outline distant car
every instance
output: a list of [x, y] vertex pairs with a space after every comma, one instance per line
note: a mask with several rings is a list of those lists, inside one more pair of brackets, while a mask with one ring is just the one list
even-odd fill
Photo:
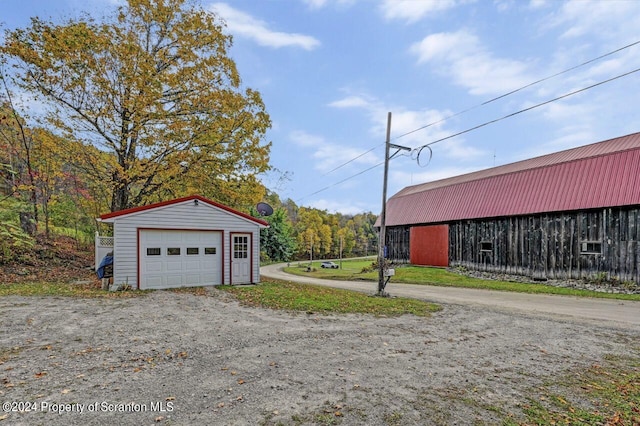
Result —
[[321, 268], [327, 268], [336, 269], [340, 267], [335, 263], [330, 261], [329, 261], [325, 262], [322, 262], [321, 264]]

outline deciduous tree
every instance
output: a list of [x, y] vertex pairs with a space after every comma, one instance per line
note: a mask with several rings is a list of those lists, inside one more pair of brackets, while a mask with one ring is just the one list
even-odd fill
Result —
[[265, 143], [264, 137], [270, 121], [259, 93], [249, 88], [243, 89], [235, 64], [228, 54], [232, 37], [223, 33], [224, 25], [216, 16], [199, 8], [188, 6], [186, 0], [128, 0], [111, 20], [98, 23], [87, 17], [58, 24], [34, 18], [28, 28], [7, 32], [1, 51], [14, 65], [16, 82], [24, 89], [39, 96], [49, 107], [49, 120], [71, 140], [84, 140], [111, 154], [113, 160], [104, 162], [109, 174], [101, 178], [110, 182], [112, 211], [191, 192], [197, 192], [233, 206], [248, 206], [263, 197], [264, 189], [256, 176], [268, 170], [270, 143]]

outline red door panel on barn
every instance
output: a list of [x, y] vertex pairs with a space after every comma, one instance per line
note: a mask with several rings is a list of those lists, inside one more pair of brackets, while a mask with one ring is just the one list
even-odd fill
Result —
[[433, 225], [429, 226], [421, 226], [411, 227], [410, 232], [410, 264], [430, 266], [441, 266], [445, 267], [449, 265], [448, 251], [449, 249], [449, 232], [448, 225]]

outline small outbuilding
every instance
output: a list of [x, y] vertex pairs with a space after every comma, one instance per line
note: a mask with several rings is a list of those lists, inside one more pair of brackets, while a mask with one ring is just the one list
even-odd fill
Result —
[[101, 215], [97, 221], [113, 224], [113, 281], [115, 289], [125, 284], [135, 289], [160, 289], [215, 285], [253, 284], [259, 282], [260, 229], [268, 227], [268, 223], [198, 195], [186, 197]]

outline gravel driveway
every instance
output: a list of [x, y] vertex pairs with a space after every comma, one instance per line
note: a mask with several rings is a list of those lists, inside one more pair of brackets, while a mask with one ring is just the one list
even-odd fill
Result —
[[638, 356], [638, 331], [546, 319], [519, 313], [506, 313], [475, 306], [448, 305], [428, 319], [405, 315], [398, 318], [376, 318], [364, 315], [327, 316], [272, 311], [241, 306], [222, 291], [212, 288], [206, 296], [160, 291], [132, 299], [93, 299], [4, 297], [0, 301], [0, 402], [11, 402], [10, 412], [0, 412], [0, 423], [34, 425], [174, 424], [267, 425], [335, 424], [356, 425], [493, 424], [509, 413], [520, 415], [520, 407], [543, 380], [596, 364], [609, 354]]

